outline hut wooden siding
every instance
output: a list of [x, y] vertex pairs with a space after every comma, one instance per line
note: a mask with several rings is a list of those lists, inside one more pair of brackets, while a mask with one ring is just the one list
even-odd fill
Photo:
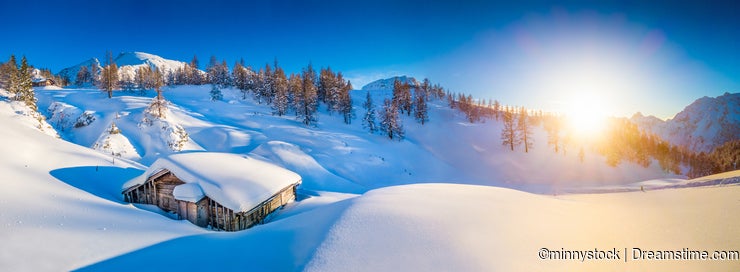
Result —
[[269, 214], [295, 199], [296, 183], [282, 189], [277, 193], [250, 210], [242, 212], [229, 209], [212, 199], [206, 196], [196, 202], [192, 202], [175, 199], [173, 192], [175, 187], [185, 183], [168, 170], [164, 169], [148, 177], [145, 183], [127, 189], [123, 192], [125, 201], [134, 203], [153, 204], [166, 211], [176, 213], [180, 219], [185, 219], [201, 227], [210, 227], [217, 230], [236, 231], [246, 229], [254, 225], [262, 223]]
[[55, 84], [54, 80], [48, 78], [43, 80], [37, 81], [32, 81], [32, 86], [35, 87], [39, 87], [50, 86], [55, 85]]

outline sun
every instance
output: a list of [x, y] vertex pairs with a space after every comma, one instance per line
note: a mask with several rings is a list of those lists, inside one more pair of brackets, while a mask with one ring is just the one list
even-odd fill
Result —
[[587, 137], [596, 137], [602, 132], [606, 126], [607, 116], [606, 105], [598, 96], [592, 95], [579, 95], [571, 98], [565, 105], [564, 114], [570, 129], [578, 136]]

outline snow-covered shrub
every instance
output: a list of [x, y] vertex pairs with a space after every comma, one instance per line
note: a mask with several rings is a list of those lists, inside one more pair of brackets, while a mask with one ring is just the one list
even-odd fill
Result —
[[188, 134], [182, 126], [176, 124], [172, 124], [168, 122], [160, 122], [162, 129], [162, 137], [167, 143], [171, 150], [176, 151], [181, 151], [184, 147], [184, 145], [188, 142], [189, 136]]
[[79, 116], [74, 124], [74, 128], [78, 128], [82, 127], [87, 126], [96, 120], [96, 118], [94, 115], [95, 111], [86, 111]]

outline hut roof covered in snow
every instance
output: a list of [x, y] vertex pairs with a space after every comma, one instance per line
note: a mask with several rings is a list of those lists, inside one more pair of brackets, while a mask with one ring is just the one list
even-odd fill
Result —
[[175, 199], [193, 202], [197, 201], [206, 196], [235, 211], [247, 211], [254, 207], [286, 187], [301, 182], [301, 176], [291, 171], [264, 161], [252, 158], [248, 156], [227, 153], [205, 152], [193, 152], [191, 153], [179, 153], [158, 159], [151, 165], [145, 173], [125, 183], [124, 190], [145, 183], [149, 177], [156, 174], [165, 169], [173, 174], [186, 183], [175, 187], [174, 192]]

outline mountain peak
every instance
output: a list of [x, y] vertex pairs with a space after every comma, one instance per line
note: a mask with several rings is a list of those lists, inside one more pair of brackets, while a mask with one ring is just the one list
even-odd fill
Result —
[[686, 107], [673, 118], [664, 122], [658, 122], [654, 120], [650, 120], [650, 116], [646, 117], [632, 116], [631, 121], [643, 129], [657, 134], [666, 140], [674, 144], [685, 147], [698, 152], [709, 152], [728, 141], [740, 139], [740, 93], [726, 93], [717, 97], [704, 96], [696, 100]]
[[413, 77], [411, 77], [404, 75], [400, 76], [396, 76], [388, 78], [382, 79], [377, 80], [367, 84], [361, 88], [364, 90], [393, 90], [393, 85], [395, 80], [398, 80], [403, 83], [407, 83], [410, 85], [418, 85], [418, 81]]

